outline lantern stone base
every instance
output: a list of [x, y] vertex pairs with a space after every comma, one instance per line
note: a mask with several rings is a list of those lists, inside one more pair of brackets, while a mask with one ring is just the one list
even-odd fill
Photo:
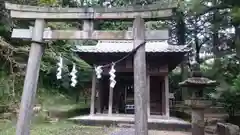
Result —
[[186, 99], [185, 104], [191, 107], [192, 109], [192, 135], [204, 135], [205, 124], [204, 121], [204, 109], [208, 107], [210, 107], [211, 103], [211, 102], [207, 100], [195, 99], [190, 99], [192, 100], [187, 100]]

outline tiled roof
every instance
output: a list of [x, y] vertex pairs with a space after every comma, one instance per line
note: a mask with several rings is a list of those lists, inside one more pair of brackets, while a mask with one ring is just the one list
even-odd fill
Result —
[[[114, 53], [129, 52], [133, 50], [133, 41], [115, 40], [102, 40], [104, 41], [99, 41], [96, 46], [76, 46], [77, 50], [75, 51], [80, 52], [99, 53]], [[191, 50], [185, 45], [170, 45], [165, 41], [147, 41], [146, 44], [146, 52], [187, 52]]]

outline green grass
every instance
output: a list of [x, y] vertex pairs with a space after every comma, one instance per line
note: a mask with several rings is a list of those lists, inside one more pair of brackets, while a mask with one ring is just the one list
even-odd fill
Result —
[[[56, 92], [57, 93], [48, 92], [48, 90], [44, 89], [40, 89], [38, 92], [36, 103], [42, 107], [41, 111], [34, 115], [33, 119], [32, 117], [31, 135], [99, 135], [97, 134], [104, 135], [108, 135], [112, 130], [112, 128], [100, 127], [93, 127], [77, 125], [73, 123], [67, 121], [64, 119], [71, 117], [80, 115], [85, 113], [88, 111], [86, 111], [89, 107], [89, 102], [85, 104], [83, 99], [81, 99], [77, 104], [72, 97]], [[16, 130], [15, 126], [16, 124], [15, 120], [9, 121], [11, 120], [1, 120], [0, 118], [0, 135], [15, 135], [15, 130]], [[47, 113], [42, 110], [44, 110], [46, 110], [50, 112], [50, 117], [53, 118], [57, 117], [61, 120], [60, 121], [56, 123], [50, 123], [48, 118], [47, 120]]]
[[[112, 130], [112, 128], [102, 127], [97, 127], [83, 126], [72, 123], [65, 120], [67, 117], [71, 117], [77, 115], [81, 115], [79, 114], [83, 111], [80, 109], [83, 109], [89, 107], [89, 104], [86, 104], [83, 102], [76, 103], [71, 101], [71, 99], [67, 98], [64, 96], [51, 96], [51, 98], [49, 94], [49, 98], [45, 95], [44, 100], [42, 100], [41, 105], [44, 109], [51, 110], [53, 111], [62, 114], [61, 119], [59, 122], [53, 123], [47, 122], [49, 121], [45, 119], [46, 117], [44, 112], [40, 112], [32, 118], [31, 135], [98, 135], [96, 134], [104, 135], [108, 135]], [[16, 123], [13, 119], [12, 121], [8, 120], [1, 120], [0, 118], [0, 135], [15, 135], [15, 127]]]
[[47, 90], [40, 90], [44, 92], [39, 92], [38, 97], [38, 103], [41, 104], [42, 109], [47, 110], [52, 114], [57, 117], [63, 118], [67, 118], [72, 117], [79, 115], [88, 114], [88, 108], [90, 107], [89, 102], [89, 100], [86, 104], [84, 101], [84, 98], [80, 98], [79, 102], [76, 103], [76, 102], [72, 97], [56, 92], [57, 93], [47, 92]]
[[90, 105], [88, 104], [86, 104], [82, 102], [81, 102], [77, 104], [75, 103], [71, 104], [57, 105], [48, 106], [46, 107], [45, 105], [45, 109], [46, 108], [49, 110], [56, 110], [62, 112], [71, 111], [69, 110], [78, 109], [82, 109], [89, 108]]
[[[61, 122], [53, 123], [45, 123], [33, 124], [33, 126], [31, 128], [31, 135], [99, 135], [97, 134], [103, 135], [107, 135], [113, 130], [112, 128], [102, 127], [94, 127], [77, 125], [69, 122], [63, 121], [59, 121]], [[8, 121], [2, 122], [0, 120], [0, 135], [15, 135], [15, 126], [14, 122]]]

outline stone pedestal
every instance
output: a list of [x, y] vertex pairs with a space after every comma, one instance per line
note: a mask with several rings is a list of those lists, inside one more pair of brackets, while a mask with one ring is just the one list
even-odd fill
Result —
[[205, 124], [204, 119], [204, 112], [205, 108], [209, 107], [211, 104], [211, 102], [207, 100], [191, 99], [192, 100], [187, 100], [186, 99], [185, 104], [191, 107], [192, 111], [192, 135], [204, 135]]
[[204, 109], [192, 109], [192, 135], [204, 135], [204, 126], [205, 128], [204, 121]]

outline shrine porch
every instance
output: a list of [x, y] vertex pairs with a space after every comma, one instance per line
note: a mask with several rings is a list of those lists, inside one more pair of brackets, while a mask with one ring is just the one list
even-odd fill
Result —
[[[133, 126], [134, 122], [134, 115], [122, 114], [114, 114], [110, 116], [107, 114], [94, 114], [96, 115], [91, 115], [79, 116], [72, 118], [69, 119], [69, 120], [79, 124], [87, 125], [92, 126], [113, 126], [120, 127], [123, 125], [128, 125]], [[159, 130], [178, 131], [190, 131], [191, 127], [191, 123], [188, 122], [178, 118], [172, 117], [163, 116], [159, 115], [150, 115], [148, 119], [148, 123], [149, 129]]]

